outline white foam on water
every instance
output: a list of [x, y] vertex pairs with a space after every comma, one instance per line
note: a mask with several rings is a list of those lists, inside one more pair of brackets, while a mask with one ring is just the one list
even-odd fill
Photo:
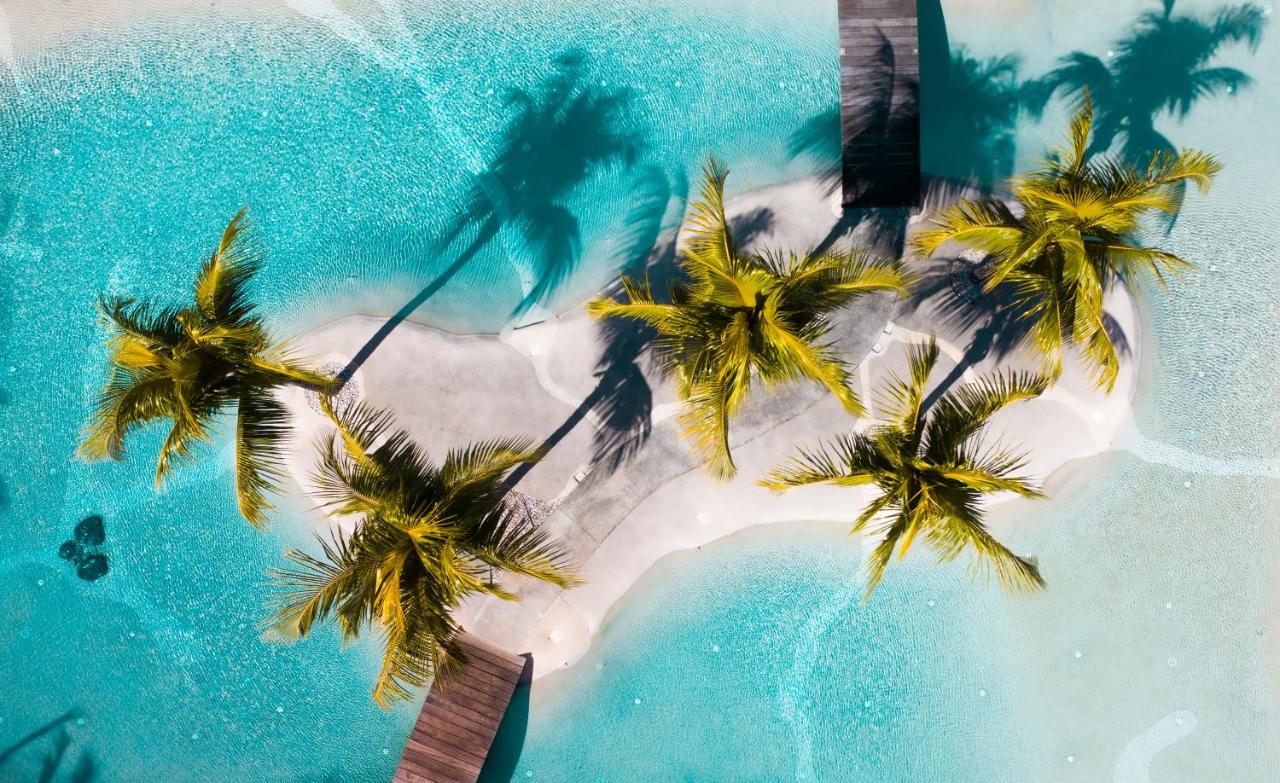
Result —
[[18, 67], [13, 42], [12, 29], [6, 12], [2, 4], [0, 4], [0, 59], [9, 71], [20, 95], [24, 97], [29, 97], [29, 93]]
[[814, 781], [818, 780], [813, 764], [813, 742], [810, 725], [805, 705], [814, 667], [821, 648], [821, 642], [832, 624], [860, 594], [862, 585], [852, 582], [810, 616], [804, 628], [796, 639], [794, 660], [781, 685], [778, 696], [779, 711], [791, 729], [796, 745], [795, 781]]
[[1133, 454], [1145, 462], [1163, 465], [1205, 476], [1228, 477], [1234, 476], [1275, 478], [1280, 480], [1280, 459], [1265, 457], [1224, 458], [1205, 455], [1190, 451], [1174, 445], [1152, 440], [1140, 432], [1135, 426], [1120, 434], [1116, 447]]
[[446, 104], [441, 87], [433, 83], [421, 70], [420, 48], [415, 42], [399, 0], [375, 0], [394, 32], [399, 51], [387, 49], [361, 23], [338, 7], [330, 0], [282, 0], [299, 13], [323, 24], [340, 38], [354, 45], [361, 52], [386, 69], [403, 73], [413, 79], [427, 100], [426, 104], [433, 126], [445, 136], [448, 147], [464, 159], [464, 168], [472, 176], [500, 219], [501, 226], [496, 238], [519, 281], [523, 297], [528, 297], [535, 284], [534, 272], [531, 265], [523, 260], [521, 254], [512, 252], [507, 238], [501, 228], [507, 225], [511, 215], [501, 183], [489, 175], [480, 144], [456, 123], [441, 115], [436, 107]]
[[1194, 714], [1188, 710], [1178, 710], [1171, 713], [1129, 741], [1121, 753], [1113, 773], [1113, 783], [1151, 783], [1150, 768], [1156, 756], [1172, 745], [1188, 736], [1195, 730], [1197, 722]]

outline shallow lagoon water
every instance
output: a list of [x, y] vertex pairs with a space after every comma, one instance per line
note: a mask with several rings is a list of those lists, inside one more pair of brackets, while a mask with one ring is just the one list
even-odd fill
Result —
[[[269, 260], [258, 289], [275, 325], [288, 332], [352, 311], [390, 313], [449, 270], [476, 237], [488, 238], [413, 317], [460, 331], [490, 331], [506, 323], [530, 292], [552, 310], [572, 305], [675, 217], [692, 169], [710, 148], [727, 156], [743, 189], [813, 171], [823, 154], [792, 156], [791, 134], [835, 103], [835, 4], [809, 1], [781, 6], [592, 3], [408, 7], [404, 28], [382, 17], [355, 35], [285, 9], [215, 26], [145, 25], [22, 64], [23, 94], [0, 74], [4, 233], [0, 240], [0, 425], [10, 458], [0, 474], [0, 639], [1, 671], [0, 749], [65, 715], [68, 719], [2, 759], [0, 779], [35, 780], [66, 729], [64, 769], [93, 768], [96, 780], [368, 780], [388, 777], [416, 709], [411, 704], [385, 716], [367, 698], [372, 669], [360, 650], [339, 651], [332, 632], [288, 649], [261, 643], [257, 628], [270, 594], [263, 575], [310, 526], [303, 512], [288, 508], [269, 534], [254, 532], [231, 512], [228, 450], [213, 447], [158, 496], [149, 487], [155, 433], [139, 439], [125, 465], [86, 466], [71, 459], [78, 430], [103, 371], [92, 305], [98, 290], [177, 298], [229, 215], [249, 204]], [[1002, 508], [1022, 524], [1014, 543], [1041, 556], [1053, 590], [1024, 603], [970, 585], [960, 570], [910, 560], [869, 607], [856, 603], [858, 547], [830, 527], [759, 530], [661, 564], [621, 607], [588, 658], [554, 682], [536, 685], [514, 775], [545, 780], [1112, 780], [1131, 740], [1169, 716], [1194, 715], [1194, 729], [1151, 762], [1151, 781], [1271, 781], [1278, 768], [1272, 674], [1275, 481], [1278, 205], [1272, 180], [1280, 159], [1264, 132], [1280, 115], [1280, 42], [1267, 36], [1257, 52], [1224, 52], [1258, 81], [1242, 95], [1202, 101], [1185, 121], [1161, 120], [1173, 141], [1219, 151], [1228, 167], [1211, 199], [1191, 199], [1168, 244], [1205, 267], [1147, 305], [1150, 339], [1137, 435], [1125, 452], [1082, 467], [1053, 504]], [[1023, 75], [1038, 75], [1075, 48], [1102, 55], [1146, 2], [1025, 2], [994, 18], [969, 1], [944, 3], [950, 45], [981, 57], [1020, 54]], [[96, 583], [81, 582], [56, 552], [80, 518], [102, 513], [112, 571]], [[582, 248], [573, 270], [545, 269], [520, 220], [568, 214], [553, 248]], [[1013, 145], [1021, 166], [1057, 134], [1063, 109], [1052, 105], [1042, 122], [1023, 121]], [[516, 207], [507, 213], [470, 197], [497, 182]], [[514, 89], [532, 97], [532, 112], [507, 102]], [[1214, 9], [1216, 2], [1178, 2], [1178, 10]]]
[[[142, 19], [18, 62], [16, 72], [0, 68], [0, 418], [8, 459], [0, 475], [0, 687], [0, 780], [36, 780], [47, 763], [103, 781], [184, 780], [366, 781], [390, 778], [417, 708], [411, 703], [384, 715], [368, 697], [375, 669], [362, 647], [342, 651], [330, 630], [292, 648], [270, 645], [258, 637], [271, 595], [266, 575], [287, 545], [309, 542], [310, 514], [287, 507], [269, 533], [256, 532], [236, 516], [230, 492], [231, 455], [221, 438], [157, 495], [150, 481], [159, 432], [143, 433], [122, 465], [87, 465], [73, 459], [77, 438], [106, 367], [93, 304], [100, 291], [178, 302], [186, 296], [194, 272], [236, 209], [249, 205], [266, 263], [256, 289], [273, 326], [284, 334], [353, 312], [392, 313], [433, 283], [435, 292], [414, 317], [455, 331], [497, 331], [526, 298], [554, 309], [575, 304], [677, 216], [687, 176], [713, 146], [737, 167], [740, 189], [784, 179], [813, 167], [790, 156], [784, 131], [835, 99], [834, 11], [745, 14], [727, 7], [609, 3], [561, 5], [407, 3], [402, 21], [367, 8], [355, 27], [295, 11], [316, 3], [264, 4], [261, 11], [227, 9], [191, 22]], [[56, 551], [90, 512], [104, 516], [111, 572], [95, 583], [81, 581]], [[524, 227], [535, 219], [559, 228], [544, 247], [532, 242]], [[563, 272], [542, 266], [564, 248], [581, 250]], [[471, 198], [480, 190], [506, 205]]]
[[[861, 549], [833, 526], [789, 525], [759, 529], [662, 562], [629, 593], [582, 662], [533, 686], [526, 716], [505, 726], [503, 753], [489, 780], [864, 780], [1191, 783], [1208, 780], [1272, 782], [1280, 769], [1280, 717], [1277, 713], [1275, 546], [1280, 482], [1276, 304], [1280, 203], [1270, 174], [1280, 168], [1280, 154], [1262, 129], [1280, 117], [1280, 45], [1271, 29], [1255, 51], [1225, 46], [1218, 63], [1240, 67], [1256, 81], [1242, 92], [1199, 101], [1185, 119], [1160, 115], [1155, 126], [1176, 143], [1218, 153], [1227, 167], [1208, 199], [1190, 196], [1175, 228], [1161, 244], [1197, 262], [1201, 269], [1146, 297], [1143, 383], [1135, 404], [1136, 428], [1118, 441], [1116, 452], [1068, 468], [1051, 486], [1056, 499], [1042, 504], [1015, 502], [993, 512], [1016, 549], [1037, 554], [1050, 585], [1043, 597], [1012, 598], [970, 582], [960, 567], [937, 568], [928, 557], [914, 556], [888, 579], [869, 606], [855, 600]], [[983, 58], [1017, 55], [1022, 79], [1043, 74], [1068, 52], [1082, 50], [1106, 60], [1139, 11], [1160, 8], [1156, 3], [1011, 2], [1005, 14], [984, 13], [974, 2], [944, 2], [950, 49]], [[1053, 103], [1040, 121], [1023, 116], [1012, 138], [1018, 168], [1034, 165], [1041, 149], [1056, 141], [1065, 109]], [[925, 159], [949, 176], [945, 149], [925, 146]], [[1179, 1], [1178, 12], [1212, 13], [1221, 3]], [[939, 138], [926, 104], [925, 143]]]

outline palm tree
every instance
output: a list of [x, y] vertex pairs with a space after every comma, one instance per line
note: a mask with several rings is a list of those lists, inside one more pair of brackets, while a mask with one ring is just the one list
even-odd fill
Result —
[[1165, 112], [1185, 119], [1196, 100], [1225, 92], [1231, 94], [1252, 83], [1252, 79], [1239, 69], [1211, 64], [1225, 45], [1243, 43], [1256, 50], [1266, 23], [1266, 10], [1252, 3], [1223, 6], [1205, 18], [1173, 12], [1175, 0], [1164, 0], [1162, 11], [1150, 10], [1141, 14], [1133, 30], [1114, 46], [1107, 61], [1079, 51], [1064, 57], [1061, 65], [1042, 79], [1042, 102], [1057, 90], [1082, 102], [1088, 94], [1098, 106], [1098, 125], [1092, 145], [1087, 149], [1090, 155], [1107, 151], [1118, 136], [1122, 139], [1122, 153], [1132, 162], [1143, 163], [1156, 151], [1175, 151], [1174, 145], [1155, 128], [1156, 117]]
[[1045, 372], [1053, 378], [1060, 376], [1064, 346], [1078, 345], [1098, 387], [1111, 391], [1118, 376], [1119, 363], [1116, 348], [1104, 322], [1103, 298], [1118, 280], [1133, 288], [1148, 278], [1164, 283], [1166, 274], [1191, 267], [1190, 263], [1165, 250], [1140, 244], [1139, 235], [1148, 216], [1173, 214], [1178, 209], [1180, 188], [1191, 181], [1205, 194], [1221, 167], [1214, 157], [1190, 149], [1177, 154], [1156, 152], [1142, 169], [1122, 160], [1087, 154], [1094, 116], [1088, 100], [1071, 121], [1067, 147], [1052, 156], [1044, 169], [1011, 181], [1011, 189], [1018, 211], [996, 198], [958, 202], [932, 219], [935, 228], [921, 232], [911, 241], [916, 252], [929, 257], [945, 243], [955, 241], [988, 253], [992, 263], [984, 285], [989, 292], [1007, 281], [1014, 287], [1016, 310], [1037, 349], [1044, 355]]
[[317, 558], [292, 549], [285, 555], [298, 567], [273, 574], [285, 591], [272, 622], [274, 637], [285, 639], [305, 638], [316, 623], [333, 615], [345, 639], [354, 639], [369, 625], [382, 635], [386, 649], [372, 697], [386, 709], [396, 700], [411, 698], [410, 688], [426, 686], [433, 677], [452, 675], [465, 660], [452, 613], [467, 596], [488, 595], [512, 601], [517, 597], [490, 580], [492, 569], [522, 574], [566, 588], [577, 582], [566, 570], [564, 551], [530, 520], [506, 506], [506, 476], [512, 468], [538, 458], [526, 439], [497, 439], [450, 451], [438, 466], [402, 431], [393, 431], [389, 414], [360, 405], [338, 417], [326, 401], [324, 407], [336, 428], [321, 444], [322, 457], [314, 482], [328, 514], [355, 519], [355, 529], [346, 540], [321, 541], [323, 554]]
[[243, 209], [226, 228], [218, 246], [195, 278], [193, 305], [180, 308], [162, 308], [121, 297], [103, 297], [99, 307], [114, 331], [108, 343], [111, 367], [108, 381], [99, 398], [79, 454], [89, 460], [122, 459], [126, 437], [135, 430], [156, 420], [168, 420], [172, 426], [157, 458], [156, 481], [159, 485], [177, 464], [190, 456], [194, 444], [211, 439], [210, 427], [220, 414], [235, 406], [237, 413], [235, 438], [237, 502], [242, 515], [256, 526], [263, 525], [272, 506], [265, 497], [283, 477], [281, 442], [289, 427], [289, 412], [272, 394], [277, 387], [288, 384], [330, 387], [333, 379], [302, 366], [285, 343], [273, 340], [248, 297], [247, 288], [261, 262], [248, 240]]
[[1044, 497], [1027, 479], [1015, 475], [1024, 466], [1023, 457], [983, 443], [982, 435], [990, 418], [1009, 404], [1039, 396], [1047, 386], [1046, 378], [1026, 373], [993, 374], [949, 390], [926, 408], [924, 403], [927, 384], [938, 357], [938, 345], [932, 338], [927, 345], [913, 345], [909, 352], [909, 380], [893, 377], [885, 393], [882, 420], [862, 434], [841, 435], [815, 449], [802, 449], [788, 464], [774, 469], [761, 485], [775, 491], [815, 484], [846, 486], [875, 485], [881, 492], [857, 519], [851, 533], [867, 532], [881, 539], [868, 560], [868, 598], [882, 579], [896, 549], [901, 560], [919, 534], [935, 549], [941, 561], [951, 561], [967, 549], [972, 551], [974, 572], [993, 573], [1007, 589], [1036, 589], [1044, 586], [1036, 565], [1015, 554], [989, 534], [983, 522], [983, 497], [1005, 491], [1032, 498]]
[[743, 253], [735, 244], [725, 216], [723, 190], [728, 171], [714, 159], [704, 169], [705, 181], [685, 228], [689, 238], [680, 263], [688, 282], [672, 285], [668, 303], [656, 301], [650, 285], [621, 277], [627, 303], [601, 296], [588, 304], [588, 312], [596, 318], [624, 317], [648, 323], [659, 334], [654, 346], [667, 368], [675, 374], [685, 410], [680, 419], [687, 435], [715, 477], [729, 479], [736, 473], [729, 447], [729, 423], [748, 397], [755, 375], [766, 387], [804, 377], [828, 387], [851, 413], [859, 414], [863, 408], [850, 384], [850, 372], [827, 338], [833, 313], [863, 293], [885, 289], [905, 296], [911, 277], [898, 262], [874, 261], [861, 252], [811, 254], [806, 256]]

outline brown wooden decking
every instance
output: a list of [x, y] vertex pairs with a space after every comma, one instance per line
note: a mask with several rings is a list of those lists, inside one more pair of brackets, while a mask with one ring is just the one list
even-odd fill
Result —
[[501, 651], [473, 637], [465, 636], [461, 640], [470, 660], [462, 675], [447, 687], [433, 687], [426, 700], [406, 746], [392, 783], [475, 783], [514, 691], [529, 662], [528, 658]]
[[912, 207], [920, 205], [919, 59], [916, 0], [838, 0], [841, 56], [841, 110], [843, 177], [843, 204], [856, 207]]

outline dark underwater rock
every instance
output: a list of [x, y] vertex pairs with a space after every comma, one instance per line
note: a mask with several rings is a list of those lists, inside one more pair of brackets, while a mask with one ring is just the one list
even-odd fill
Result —
[[98, 515], [90, 515], [82, 520], [76, 525], [74, 533], [75, 541], [83, 546], [99, 546], [105, 541], [105, 531], [102, 517]]
[[92, 554], [84, 557], [79, 563], [77, 570], [77, 576], [82, 579], [88, 581], [94, 581], [105, 575], [109, 570], [107, 557], [100, 554]]
[[65, 560], [74, 561], [79, 561], [82, 557], [82, 551], [80, 546], [74, 540], [68, 540], [61, 545], [58, 551], [59, 557]]

